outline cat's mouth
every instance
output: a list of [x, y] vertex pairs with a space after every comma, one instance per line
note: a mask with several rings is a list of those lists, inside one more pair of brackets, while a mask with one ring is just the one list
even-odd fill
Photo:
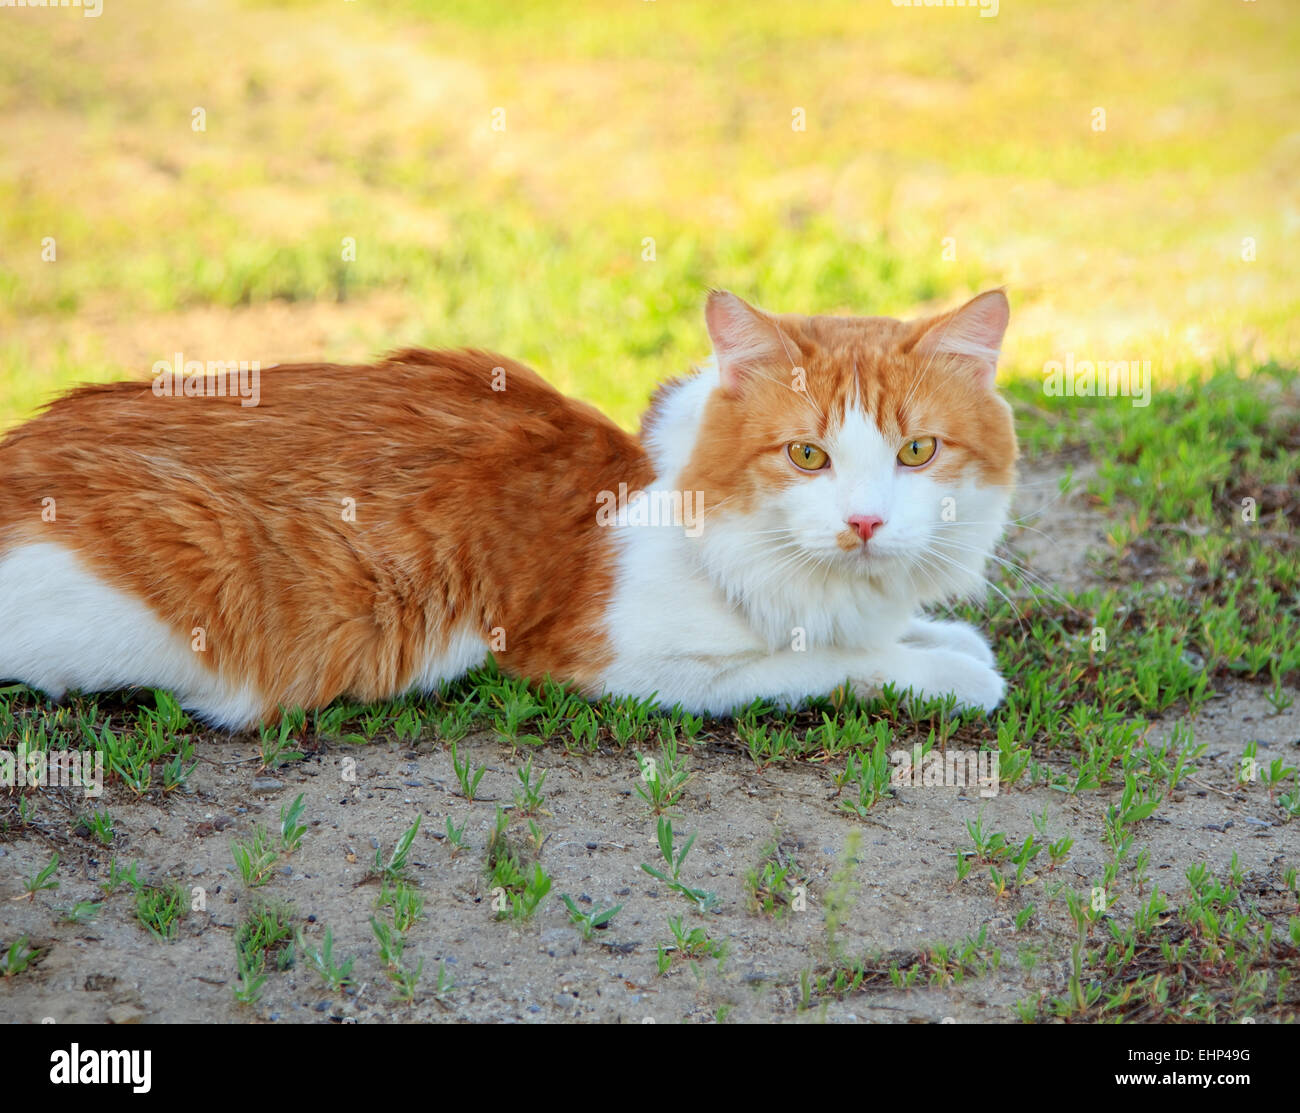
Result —
[[835, 538], [836, 547], [843, 555], [840, 560], [851, 569], [878, 569], [881, 564], [892, 559], [894, 555], [887, 550], [878, 539], [863, 539], [853, 529], [846, 529], [839, 532]]

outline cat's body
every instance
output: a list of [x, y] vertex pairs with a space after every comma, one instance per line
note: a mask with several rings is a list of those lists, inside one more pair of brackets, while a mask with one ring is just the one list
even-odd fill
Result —
[[[713, 294], [708, 314], [716, 358], [693, 376], [661, 388], [638, 440], [513, 362], [487, 353], [406, 351], [370, 367], [290, 366], [264, 371], [256, 407], [237, 397], [159, 397], [149, 382], [82, 388], [0, 440], [0, 675], [60, 695], [65, 689], [170, 688], [190, 711], [232, 729], [273, 719], [281, 706], [318, 707], [343, 694], [366, 701], [437, 686], [493, 656], [508, 674], [568, 681], [588, 694], [630, 694], [718, 714], [761, 697], [793, 705], [849, 682], [866, 692], [889, 682], [991, 709], [1003, 694], [988, 648], [970, 627], [925, 621], [919, 608], [972, 590], [1004, 524], [1016, 449], [1009, 411], [991, 386], [1007, 303], [997, 292], [932, 322], [765, 316], [729, 294]], [[915, 459], [938, 442], [928, 465], [898, 462], [903, 440]]]

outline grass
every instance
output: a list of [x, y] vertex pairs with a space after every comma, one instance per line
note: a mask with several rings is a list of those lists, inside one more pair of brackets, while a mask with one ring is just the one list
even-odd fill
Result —
[[1073, 970], [1065, 993], [1019, 1004], [1021, 1019], [1116, 1020], [1138, 1023], [1218, 1023], [1233, 1019], [1293, 1021], [1300, 1006], [1300, 986], [1294, 973], [1300, 961], [1300, 917], [1291, 916], [1279, 930], [1275, 923], [1276, 908], [1269, 908], [1259, 892], [1251, 893], [1245, 877], [1236, 869], [1236, 859], [1226, 879], [1216, 879], [1203, 864], [1187, 870], [1190, 897], [1181, 907], [1172, 908], [1158, 889], [1137, 909], [1131, 926], [1108, 918], [1103, 927], [1083, 917], [1080, 938], [1073, 948]]
[[530, 839], [526, 840], [509, 833], [511, 817], [498, 807], [495, 822], [489, 836], [484, 865], [491, 907], [497, 919], [528, 920], [533, 917], [551, 890], [552, 880], [537, 859], [544, 841], [535, 823], [529, 820]]
[[678, 850], [671, 820], [664, 815], [658, 819], [658, 845], [663, 860], [669, 873], [643, 862], [641, 866], [642, 870], [662, 883], [671, 891], [680, 895], [693, 905], [700, 913], [707, 913], [716, 909], [718, 905], [717, 893], [685, 885], [681, 878], [683, 866], [696, 838], [694, 833], [690, 834]]
[[[1026, 374], [1063, 355], [1151, 359], [1163, 383], [1227, 354], [1294, 358], [1300, 349], [1287, 214], [1272, 199], [1297, 169], [1290, 134], [1300, 22], [1282, 5], [1186, 4], [1177, 22], [1123, 7], [1097, 12], [1059, 0], [994, 20], [832, 0], [811, 14], [768, 0], [746, 5], [744, 17], [687, 5], [623, 4], [599, 13], [574, 2], [521, 17], [516, 6], [399, 0], [383, 10], [340, 8], [304, 40], [296, 3], [231, 0], [211, 12], [202, 45], [187, 37], [180, 12], [119, 13], [109, 25], [17, 19], [0, 51], [14, 160], [0, 186], [0, 236], [9, 244], [0, 278], [0, 427], [72, 381], [143, 373], [177, 346], [225, 358], [363, 358], [398, 343], [481, 344], [536, 362], [557, 381], [633, 424], [652, 383], [701, 357], [700, 293], [716, 282], [780, 309], [898, 313], [1005, 280], [1016, 296], [1015, 360]], [[192, 129], [192, 106], [168, 97], [217, 56], [225, 79], [202, 92], [206, 130]], [[81, 169], [73, 182], [40, 156], [52, 137]], [[1138, 74], [1113, 47], [1118, 40], [1144, 62]], [[807, 130], [792, 130], [793, 109], [805, 110]], [[1094, 129], [1095, 108], [1107, 109], [1106, 131]], [[505, 109], [505, 130], [491, 130], [495, 108]], [[272, 330], [265, 309], [289, 307]]]
[[801, 1007], [806, 1010], [832, 998], [840, 998], [876, 989], [892, 988], [900, 990], [956, 985], [998, 969], [1002, 960], [1001, 952], [987, 945], [987, 928], [983, 928], [974, 938], [969, 937], [956, 944], [936, 944], [911, 950], [869, 955], [850, 963], [841, 962], [805, 971], [801, 977], [799, 993]]
[[808, 895], [808, 879], [794, 855], [795, 847], [787, 846], [778, 836], [764, 847], [758, 865], [747, 872], [745, 878], [745, 887], [750, 899], [752, 912], [779, 920], [792, 911], [806, 911]]
[[337, 993], [352, 984], [351, 973], [355, 960], [355, 956], [339, 961], [334, 958], [332, 929], [326, 927], [319, 948], [311, 947], [304, 937], [300, 928], [297, 937], [297, 950], [310, 970], [316, 973], [328, 990]]
[[[709, 5], [622, 4], [591, 13], [574, 0], [550, 8], [396, 0], [378, 12], [344, 4], [304, 38], [295, 0], [246, 0], [206, 20], [203, 46], [173, 10], [121, 11], [86, 35], [80, 21], [15, 20], [0, 45], [10, 157], [0, 185], [0, 429], [74, 382], [141, 374], [179, 347], [195, 357], [363, 359], [401, 344], [489, 346], [518, 357], [633, 428], [652, 386], [706, 354], [699, 307], [706, 286], [725, 285], [773, 309], [905, 314], [1005, 281], [1014, 301], [1002, 386], [1016, 410], [1025, 485], [1060, 481], [1105, 522], [1105, 539], [1069, 588], [1039, 582], [1004, 548], [985, 598], [952, 609], [989, 632], [1008, 682], [1008, 701], [991, 716], [960, 714], [892, 690], [872, 702], [827, 699], [794, 714], [756, 705], [715, 721], [626, 699], [590, 705], [553, 683], [531, 688], [487, 666], [437, 695], [287, 714], [257, 737], [262, 770], [284, 770], [320, 744], [433, 741], [449, 747], [465, 813], [445, 826], [450, 854], [470, 848], [487, 768], [466, 757], [471, 732], [523, 752], [513, 816], [546, 815], [534, 753], [635, 757], [634, 796], [653, 817], [662, 859], [643, 868], [699, 913], [717, 897], [692, 885], [672, 822], [692, 803], [691, 774], [705, 751], [734, 753], [759, 772], [795, 765], [820, 772], [853, 837], [899, 805], [889, 752], [959, 748], [997, 753], [1003, 791], [1046, 789], [1105, 824], [1104, 860], [1083, 890], [1067, 886], [1073, 839], [1047, 822], [1002, 831], [980, 816], [952, 851], [956, 885], [987, 891], [1016, 924], [1068, 923], [1022, 962], [1069, 966], [1066, 983], [1020, 1006], [1025, 1020], [1295, 1018], [1296, 903], [1274, 907], [1246, 878], [1194, 876], [1176, 905], [1145, 878], [1145, 832], [1206, 761], [1195, 718], [1226, 684], [1249, 680], [1285, 715], [1299, 679], [1300, 339], [1293, 217], [1275, 198], [1300, 171], [1293, 133], [1300, 23], [1283, 5], [1187, 3], [1178, 17], [1054, 1], [993, 20], [836, 0], [808, 8], [755, 0], [739, 22]], [[186, 790], [208, 735], [168, 694], [73, 696], [57, 706], [16, 685], [0, 690], [0, 738], [42, 749], [101, 750], [112, 807], [78, 814], [72, 834], [46, 789], [0, 794], [0, 839], [121, 849], [113, 818]], [[998, 961], [981, 939], [850, 959], [838, 953], [855, 886], [856, 841], [819, 890], [828, 953], [797, 990], [805, 1005], [879, 987], [914, 988], [978, 977]], [[540, 856], [546, 833], [498, 811], [483, 866], [506, 920], [533, 918], [555, 898]], [[408, 866], [419, 820], [374, 862], [395, 995], [414, 1001], [424, 965], [400, 954], [424, 912]], [[1151, 360], [1151, 403], [1047, 395], [1043, 364], [1065, 357]], [[349, 983], [353, 959], [335, 960], [331, 937], [286, 946], [243, 919], [234, 994], [252, 1005], [267, 986], [267, 956], [293, 952], [334, 991]], [[244, 886], [261, 890], [306, 835], [302, 796], [231, 849]], [[1273, 823], [1300, 819], [1297, 762], [1250, 750], [1241, 788]], [[171, 939], [186, 901], [111, 859], [104, 903], [125, 889], [148, 930]], [[746, 871], [745, 892], [764, 918], [790, 911], [798, 862], [777, 843]], [[219, 56], [223, 79], [204, 90], [205, 132], [175, 96]], [[583, 907], [558, 898], [585, 937], [619, 910]], [[27, 900], [53, 890], [59, 855], [21, 882]], [[712, 946], [678, 916], [682, 936], [659, 959]], [[80, 169], [74, 179], [52, 168], [51, 141]], [[1151, 740], [1156, 721], [1178, 724], [1166, 741]], [[22, 969], [23, 938], [3, 973]]]
[[390, 855], [385, 858], [381, 849], [377, 849], [370, 876], [379, 878], [385, 883], [403, 881], [408, 870], [410, 852], [421, 822], [421, 817], [417, 816], [413, 824], [402, 833]]
[[179, 922], [186, 915], [188, 908], [187, 893], [178, 883], [156, 885], [143, 885], [136, 892], [136, 914], [139, 921], [157, 940], [170, 942], [176, 938], [179, 930]]
[[565, 893], [558, 896], [570, 915], [570, 922], [575, 925], [584, 941], [589, 941], [595, 931], [606, 929], [624, 905], [620, 904], [604, 909], [594, 906], [587, 910], [580, 909], [577, 904], [569, 894]]
[[678, 739], [676, 733], [670, 733], [664, 739], [658, 757], [636, 754], [640, 777], [633, 787], [654, 815], [664, 814], [678, 802], [691, 778], [678, 751]]
[[289, 904], [269, 901], [258, 901], [239, 923], [234, 933], [237, 973], [232, 989], [236, 1001], [242, 1005], [254, 1005], [259, 999], [268, 976], [266, 972], [268, 960], [279, 970], [283, 971], [294, 964], [295, 915]]

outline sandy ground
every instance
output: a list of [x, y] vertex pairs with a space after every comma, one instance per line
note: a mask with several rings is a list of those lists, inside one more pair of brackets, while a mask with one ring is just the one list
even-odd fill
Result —
[[[157, 942], [137, 923], [129, 893], [108, 897], [99, 918], [84, 927], [61, 922], [55, 910], [99, 896], [110, 854], [87, 849], [89, 840], [27, 837], [0, 842], [0, 942], [25, 934], [45, 951], [35, 968], [0, 983], [0, 1018], [64, 1022], [578, 1020], [664, 1023], [725, 1017], [735, 1020], [1015, 1021], [1014, 1002], [1062, 991], [1072, 934], [1063, 899], [1048, 900], [1049, 886], [1088, 889], [1108, 860], [1102, 816], [1117, 790], [1070, 797], [1047, 788], [1004, 787], [992, 800], [957, 788], [904, 788], [861, 820], [839, 810], [830, 767], [799, 763], [760, 770], [734, 746], [705, 741], [687, 755], [693, 778], [673, 813], [679, 838], [697, 832], [682, 880], [719, 894], [719, 909], [702, 916], [640, 868], [659, 864], [655, 818], [635, 790], [639, 769], [631, 752], [572, 756], [555, 746], [536, 753], [534, 766], [547, 771], [540, 860], [554, 880], [552, 895], [529, 923], [497, 922], [482, 867], [497, 804], [510, 804], [524, 757], [490, 738], [470, 736], [460, 750], [487, 770], [474, 803], [462, 799], [447, 749], [434, 740], [361, 746], [330, 742], [270, 776], [261, 770], [256, 745], [245, 738], [209, 743], [186, 790], [139, 800], [111, 785], [102, 801], [116, 819], [118, 861], [139, 860], [141, 878], [178, 881], [207, 906], [184, 917], [174, 943]], [[1251, 893], [1280, 902], [1284, 864], [1300, 862], [1300, 823], [1279, 826], [1262, 785], [1233, 783], [1241, 752], [1253, 740], [1262, 758], [1300, 759], [1300, 715], [1274, 713], [1257, 685], [1226, 686], [1195, 722], [1196, 739], [1208, 746], [1195, 775], [1140, 828], [1136, 847], [1150, 849], [1150, 880], [1178, 901], [1187, 867], [1201, 861], [1222, 873], [1236, 854]], [[1000, 968], [962, 983], [902, 990], [883, 984], [800, 1011], [800, 972], [825, 967], [829, 955], [824, 913], [837, 865], [854, 830], [860, 832], [853, 904], [837, 936], [842, 955], [889, 954], [908, 964], [930, 943], [959, 941], [987, 927], [985, 951], [1000, 950]], [[302, 964], [270, 975], [257, 1005], [236, 1005], [233, 929], [250, 902], [263, 897], [290, 902], [312, 942], [332, 927], [336, 956], [356, 956], [351, 989], [333, 994]], [[424, 894], [426, 918], [411, 930], [406, 958], [426, 964], [413, 1004], [395, 1003], [369, 926], [378, 886], [364, 878], [379, 846], [387, 853], [417, 815], [423, 817], [409, 872]], [[1056, 540], [1021, 529], [1013, 539], [1016, 551], [1050, 582], [1078, 582], [1084, 548], [1099, 541], [1100, 521], [1077, 500], [1044, 483], [1021, 498], [1023, 521]], [[1049, 837], [1075, 839], [1069, 858], [1054, 871], [1041, 870], [1016, 894], [996, 899], [985, 871], [955, 882], [955, 851], [970, 844], [964, 825], [983, 809], [985, 827], [1022, 842], [1045, 811]], [[308, 834], [267, 885], [249, 892], [234, 873], [229, 840], [250, 837], [255, 823], [278, 829], [280, 806], [304, 793]], [[753, 911], [744, 880], [773, 840], [807, 880], [807, 909], [772, 918]], [[679, 915], [728, 947], [724, 962], [675, 959], [666, 975], [657, 973], [657, 947], [670, 942], [669, 917]], [[625, 905], [611, 925], [584, 943], [557, 897], [563, 892], [586, 906]], [[60, 889], [23, 900], [21, 882], [45, 864], [54, 848], [61, 852]], [[71, 824], [83, 802], [50, 792], [40, 807]], [[466, 824], [464, 848], [454, 855], [443, 833], [447, 816]], [[1014, 914], [1032, 900], [1039, 912], [1017, 932]], [[434, 993], [440, 963], [454, 985], [447, 994]], [[1026, 947], [1042, 956], [1029, 973], [1017, 957]], [[1173, 717], [1152, 726], [1152, 738], [1173, 728]]]

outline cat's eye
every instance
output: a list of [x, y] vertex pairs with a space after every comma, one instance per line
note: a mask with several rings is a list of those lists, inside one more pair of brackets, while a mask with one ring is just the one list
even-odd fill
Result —
[[798, 442], [792, 442], [787, 447], [787, 453], [791, 461], [799, 468], [806, 471], [816, 471], [826, 467], [829, 463], [828, 453], [815, 445]]
[[913, 467], [919, 467], [929, 462], [936, 453], [938, 445], [936, 438], [930, 436], [911, 438], [898, 453], [897, 458], [904, 466]]

